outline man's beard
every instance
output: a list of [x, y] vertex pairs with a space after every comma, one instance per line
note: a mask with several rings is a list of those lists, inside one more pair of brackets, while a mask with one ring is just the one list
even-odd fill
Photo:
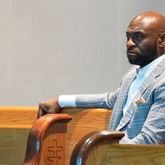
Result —
[[149, 56], [147, 56], [139, 54], [127, 54], [127, 57], [130, 64], [136, 65], [140, 65], [142, 67], [148, 64], [157, 58], [156, 57], [155, 55]]
[[143, 54], [136, 51], [136, 52], [131, 51], [127, 51], [127, 57], [130, 64], [139, 65], [142, 67], [148, 64], [153, 61], [153, 60], [157, 58], [157, 51], [154, 49], [152, 49], [152, 51], [144, 53]]

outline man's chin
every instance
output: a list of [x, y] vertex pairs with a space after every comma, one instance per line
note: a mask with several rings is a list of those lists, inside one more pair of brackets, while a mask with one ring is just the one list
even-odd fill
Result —
[[127, 54], [127, 57], [130, 64], [138, 65], [138, 61], [136, 57], [136, 55], [133, 55]]

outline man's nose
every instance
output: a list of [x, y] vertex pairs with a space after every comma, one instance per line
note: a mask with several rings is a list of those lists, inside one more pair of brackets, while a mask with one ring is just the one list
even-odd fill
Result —
[[133, 42], [132, 38], [129, 38], [128, 42], [127, 40], [127, 48], [129, 48], [136, 45], [134, 41]]

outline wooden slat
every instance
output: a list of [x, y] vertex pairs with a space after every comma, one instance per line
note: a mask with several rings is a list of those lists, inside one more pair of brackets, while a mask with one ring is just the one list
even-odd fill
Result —
[[36, 115], [37, 107], [0, 107], [0, 128], [31, 128], [32, 125], [36, 117]]

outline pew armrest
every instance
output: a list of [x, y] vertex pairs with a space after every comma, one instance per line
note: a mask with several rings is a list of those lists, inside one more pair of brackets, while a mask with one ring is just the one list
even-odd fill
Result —
[[100, 109], [70, 108], [66, 108], [63, 113], [57, 114], [46, 115], [40, 118], [34, 123], [29, 135], [27, 143], [26, 155], [24, 160], [24, 164], [32, 164], [36, 165], [53, 164], [68, 165], [70, 160], [71, 154], [75, 146], [80, 139], [87, 134], [93, 131], [98, 131], [106, 129], [109, 122], [109, 118], [112, 111], [105, 109]]
[[[102, 157], [104, 157], [108, 145], [114, 143], [119, 143], [119, 141], [124, 135], [124, 133], [120, 132], [101, 131], [97, 132], [93, 132], [88, 134], [79, 141], [75, 147], [72, 153], [70, 164], [71, 165], [75, 164], [75, 165], [79, 164], [80, 165], [90, 164], [91, 165], [95, 163], [93, 162], [100, 164], [101, 162]], [[91, 159], [92, 157], [92, 161]]]
[[130, 144], [119, 144], [119, 140], [125, 135], [121, 132], [100, 131], [102, 132], [94, 132], [87, 135], [80, 140], [77, 144], [73, 151], [70, 162], [70, 165], [124, 165], [133, 165], [131, 164], [140, 165], [153, 165], [158, 164], [156, 165], [161, 165], [165, 164], [165, 145], [158, 145], [152, 144], [152, 145]]
[[[66, 132], [66, 123], [72, 119], [72, 118], [70, 115], [66, 114], [51, 114], [47, 115], [46, 115], [37, 120], [36, 121], [33, 125], [28, 137], [26, 153], [25, 157], [24, 164], [29, 164], [29, 165], [33, 164], [35, 165], [44, 164], [48, 164], [44, 162], [46, 161], [47, 160], [51, 162], [52, 161], [53, 163], [56, 158], [53, 157], [53, 155], [54, 150], [59, 144], [59, 148], [63, 153], [64, 151], [63, 145], [62, 143], [60, 147], [59, 142], [60, 144], [60, 139], [61, 139], [65, 138], [63, 137]], [[49, 135], [53, 135], [53, 139], [52, 137], [49, 137]], [[55, 144], [57, 141], [58, 138], [58, 144]], [[46, 158], [46, 160], [43, 158], [47, 157]]]

